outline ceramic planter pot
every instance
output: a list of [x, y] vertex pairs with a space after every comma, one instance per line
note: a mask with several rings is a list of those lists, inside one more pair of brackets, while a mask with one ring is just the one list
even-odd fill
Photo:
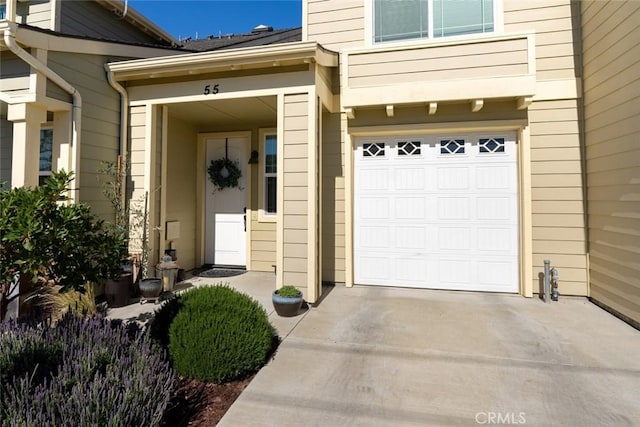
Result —
[[141, 297], [141, 303], [147, 299], [158, 299], [162, 291], [162, 280], [159, 278], [146, 278], [139, 281], [139, 289]]
[[129, 297], [132, 280], [132, 273], [122, 273], [118, 280], [109, 279], [105, 281], [104, 290], [106, 300], [109, 307], [113, 308], [125, 306], [129, 303]]
[[274, 308], [278, 315], [284, 317], [292, 317], [298, 315], [303, 301], [303, 296], [301, 295], [293, 297], [284, 297], [277, 294], [277, 291], [274, 291], [272, 295], [272, 300]]

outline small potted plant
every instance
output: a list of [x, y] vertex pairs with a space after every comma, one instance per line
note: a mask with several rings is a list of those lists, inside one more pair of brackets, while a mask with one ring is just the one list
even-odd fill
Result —
[[288, 285], [274, 291], [272, 295], [272, 300], [276, 313], [283, 317], [292, 317], [298, 314], [302, 305], [303, 300], [303, 296], [301, 291], [295, 287]]

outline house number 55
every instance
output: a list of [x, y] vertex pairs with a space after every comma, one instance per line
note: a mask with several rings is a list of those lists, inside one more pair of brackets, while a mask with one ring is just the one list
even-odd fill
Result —
[[214, 95], [219, 93], [219, 84], [214, 84], [216, 85], [206, 85], [204, 88], [204, 93], [205, 95], [214, 94]]

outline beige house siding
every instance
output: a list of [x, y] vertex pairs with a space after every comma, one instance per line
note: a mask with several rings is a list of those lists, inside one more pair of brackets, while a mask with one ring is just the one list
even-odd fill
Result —
[[29, 92], [30, 78], [30, 68], [28, 64], [9, 51], [0, 51], [0, 91], [10, 96], [17, 95], [24, 95]]
[[276, 263], [276, 222], [263, 222], [253, 219], [251, 226], [251, 270], [260, 271], [274, 271], [274, 266]]
[[[120, 96], [109, 84], [105, 78], [104, 64], [109, 58], [96, 55], [86, 55], [57, 52], [48, 52], [48, 66], [79, 91], [82, 97], [82, 130], [80, 152], [80, 201], [90, 204], [94, 213], [107, 218], [113, 214], [111, 207], [102, 194], [96, 171], [100, 166], [100, 160], [115, 161], [118, 153], [120, 133]], [[49, 92], [53, 94], [62, 94], [59, 89]], [[48, 87], [55, 86], [52, 82], [48, 82]], [[68, 95], [65, 91], [64, 97], [68, 101]]]
[[[197, 132], [193, 126], [169, 115], [168, 128], [167, 157], [166, 168], [166, 221], [178, 221], [180, 228], [180, 237], [172, 242], [172, 247], [176, 250], [180, 267], [188, 270], [198, 266], [194, 243], [196, 239], [197, 197], [197, 169], [193, 166], [197, 164]], [[163, 248], [169, 248], [170, 241], [164, 241]]]
[[640, 30], [640, 3], [635, 1], [619, 1], [611, 2], [583, 1], [582, 6], [584, 65], [584, 91], [587, 164], [591, 298], [640, 323], [640, 199], [638, 195], [640, 191], [640, 125], [638, 118], [640, 111], [640, 42], [637, 35]]
[[63, 0], [60, 19], [60, 31], [63, 33], [83, 36], [87, 37], [106, 38], [112, 40], [148, 43], [155, 43], [159, 42], [155, 38], [133, 26], [127, 21], [120, 18], [112, 12], [93, 1]]
[[[130, 195], [130, 205], [132, 210], [140, 210], [144, 208], [145, 157], [146, 133], [146, 125], [147, 115], [146, 106], [134, 106], [130, 108], [130, 142], [129, 146], [130, 160], [130, 184], [127, 189]], [[130, 248], [131, 252], [136, 253], [141, 252], [139, 230], [131, 235]]]
[[336, 51], [346, 47], [356, 47], [364, 45], [365, 35], [365, 13], [363, 1], [325, 0], [307, 0], [307, 40], [320, 42], [326, 48]]
[[283, 225], [283, 281], [285, 285], [291, 284], [301, 286], [307, 283], [308, 204], [308, 174], [307, 170], [308, 160], [307, 156], [308, 138], [308, 94], [284, 95], [284, 162], [283, 166], [284, 190], [284, 210], [281, 214]]
[[40, 1], [17, 2], [16, 17], [16, 23], [25, 24], [45, 29], [51, 29], [51, 23], [52, 13], [50, 0]]
[[13, 143], [12, 139], [13, 133], [13, 126], [12, 122], [7, 121], [5, 117], [0, 117], [0, 183], [4, 182], [10, 185], [11, 179], [12, 147]]
[[504, 30], [506, 34], [533, 30], [536, 34], [536, 56], [537, 80], [544, 80], [574, 78], [580, 75], [576, 71], [580, 69], [579, 51], [580, 36], [579, 27], [579, 3], [571, 0], [538, 0], [534, 1], [504, 0]]
[[348, 73], [348, 86], [353, 87], [375, 86], [438, 80], [463, 79], [479, 79], [487, 77], [499, 76], [524, 75], [529, 73], [528, 54], [528, 40], [525, 36], [520, 38], [482, 42], [478, 42], [471, 45], [465, 44], [438, 46], [417, 47], [413, 49], [368, 52], [349, 54]]
[[322, 147], [322, 230], [323, 234], [322, 239], [323, 250], [322, 255], [322, 281], [345, 283], [345, 220], [344, 153], [343, 134], [341, 130], [342, 122], [342, 115], [338, 113], [334, 114], [324, 112], [322, 119], [323, 126], [322, 131], [323, 138]]
[[549, 258], [552, 266], [558, 269], [560, 275], [559, 292], [565, 295], [587, 295], [587, 289], [585, 217], [585, 206], [583, 194], [583, 177], [578, 110], [578, 100], [560, 100], [558, 101], [534, 102], [529, 109], [529, 117], [531, 133], [531, 162], [533, 245], [533, 290], [537, 293], [540, 289], [539, 275], [543, 270], [543, 261]]

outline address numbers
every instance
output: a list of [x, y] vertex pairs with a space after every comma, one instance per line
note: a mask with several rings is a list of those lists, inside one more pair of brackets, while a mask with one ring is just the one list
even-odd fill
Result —
[[204, 95], [214, 94], [213, 95], [220, 93], [219, 92], [219, 84], [209, 84], [204, 87]]

